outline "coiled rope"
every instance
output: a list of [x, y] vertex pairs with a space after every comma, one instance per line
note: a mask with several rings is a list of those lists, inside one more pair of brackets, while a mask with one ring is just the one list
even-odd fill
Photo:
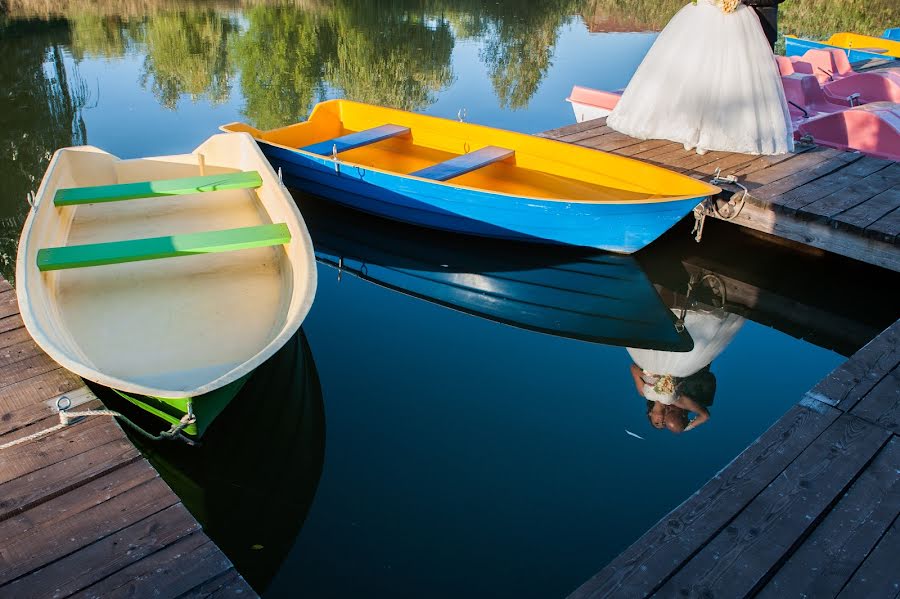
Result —
[[93, 416], [106, 416], [117, 418], [138, 433], [147, 438], [154, 441], [171, 440], [179, 440], [192, 445], [197, 444], [181, 432], [186, 428], [197, 421], [191, 409], [192, 404], [188, 403], [188, 413], [183, 416], [178, 424], [173, 424], [171, 428], [157, 435], [147, 431], [119, 412], [107, 409], [74, 411], [68, 411], [72, 404], [68, 397], [62, 396], [56, 401], [59, 412], [60, 423], [34, 433], [0, 445], [0, 451], [34, 440], [38, 439], [63, 429], [79, 421], [83, 418]]

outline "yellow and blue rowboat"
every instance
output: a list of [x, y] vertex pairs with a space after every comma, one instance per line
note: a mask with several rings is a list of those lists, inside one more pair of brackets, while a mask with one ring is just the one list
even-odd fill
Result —
[[639, 161], [544, 138], [344, 100], [333, 100], [317, 104], [308, 121], [265, 132], [239, 122], [225, 125], [222, 130], [251, 133], [273, 166], [281, 169], [286, 183], [362, 211], [422, 226], [487, 237], [590, 247], [629, 254], [652, 242], [690, 212], [702, 199], [720, 192], [715, 186]]

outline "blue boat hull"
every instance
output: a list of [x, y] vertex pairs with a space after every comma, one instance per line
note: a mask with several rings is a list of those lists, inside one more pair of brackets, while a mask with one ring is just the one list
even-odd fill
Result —
[[811, 49], [835, 49], [843, 51], [847, 54], [848, 60], [852, 63], [876, 59], [879, 60], [891, 60], [892, 57], [880, 54], [835, 46], [815, 41], [798, 38], [785, 37], [785, 55], [789, 57], [792, 56], [801, 56]]
[[411, 224], [466, 234], [522, 241], [580, 246], [621, 253], [632, 253], [651, 243], [689, 213], [703, 198], [641, 203], [593, 203], [557, 201], [518, 197], [465, 188], [334, 162], [330, 159], [301, 153], [260, 142], [260, 147], [275, 168], [280, 168], [286, 184], [359, 210]]

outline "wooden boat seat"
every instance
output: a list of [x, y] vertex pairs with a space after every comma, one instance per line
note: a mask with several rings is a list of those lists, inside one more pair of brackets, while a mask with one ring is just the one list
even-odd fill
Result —
[[112, 202], [135, 199], [176, 195], [184, 195], [212, 191], [257, 188], [262, 185], [262, 179], [257, 171], [246, 171], [184, 178], [139, 182], [98, 186], [58, 189], [54, 197], [54, 205], [59, 206], [68, 206], [84, 204]]
[[388, 124], [331, 139], [300, 148], [301, 150], [325, 156], [330, 156], [336, 151], [338, 153], [343, 152], [398, 136], [408, 135], [411, 130], [407, 127]]
[[287, 225], [282, 223], [222, 230], [140, 239], [39, 249], [37, 257], [39, 271], [48, 271], [123, 263], [198, 254], [215, 253], [285, 244], [291, 241], [291, 234]]
[[439, 181], [444, 181], [459, 176], [501, 160], [507, 159], [515, 154], [515, 150], [494, 146], [488, 146], [480, 149], [425, 168], [409, 174], [414, 176]]

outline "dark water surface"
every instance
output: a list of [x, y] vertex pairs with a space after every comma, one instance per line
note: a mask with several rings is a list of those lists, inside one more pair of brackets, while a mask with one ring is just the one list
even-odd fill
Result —
[[[144, 446], [155, 465], [256, 588], [270, 597], [428, 596], [554, 597], [566, 595], [730, 461], [828, 371], [895, 319], [895, 307], [885, 293], [897, 276], [853, 262], [773, 245], [718, 223], [708, 224], [702, 245], [692, 242], [687, 221], [634, 258], [489, 242], [423, 231], [338, 209], [296, 192], [320, 259], [318, 295], [301, 333], [261, 369], [206, 436], [202, 447]], [[54, 148], [88, 142], [123, 157], [189, 152], [222, 123], [242, 119], [264, 129], [300, 120], [318, 99], [342, 96], [455, 118], [462, 107], [470, 121], [528, 132], [563, 126], [574, 120], [564, 99], [573, 83], [609, 88], [623, 87], [654, 37], [645, 33], [589, 33], [580, 2], [485, 3], [472, 1], [372, 2], [340, 0], [276, 5], [150, 3], [49, 15], [24, 10], [0, 17], [0, 272], [12, 278], [18, 232], [27, 210], [26, 193], [36, 188]], [[682, 308], [731, 323], [733, 331], [709, 366], [716, 385], [706, 384], [711, 421], [681, 435], [651, 428], [631, 377], [628, 345], [675, 351], [683, 341], [672, 321]]]

